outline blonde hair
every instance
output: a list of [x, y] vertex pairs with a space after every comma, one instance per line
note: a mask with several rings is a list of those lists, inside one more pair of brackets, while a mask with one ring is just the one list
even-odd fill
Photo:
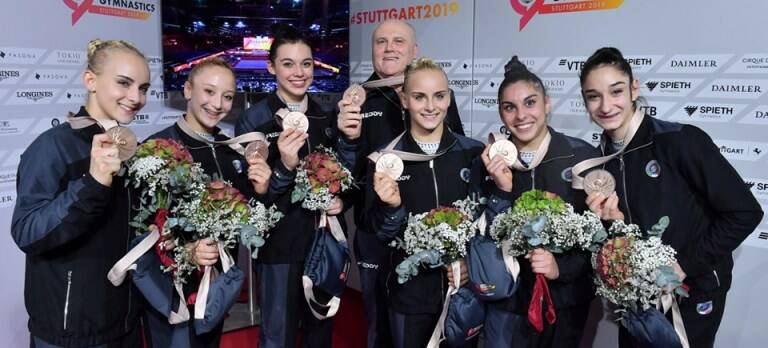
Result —
[[204, 60], [193, 67], [190, 72], [187, 80], [191, 85], [193, 82], [193, 78], [197, 75], [203, 70], [209, 67], [219, 67], [223, 68], [227, 70], [235, 77], [235, 73], [231, 65], [222, 59], [217, 57]]
[[448, 80], [447, 76], [443, 69], [438, 65], [431, 59], [426, 57], [421, 57], [416, 60], [408, 65], [404, 74], [404, 78], [403, 89], [407, 89], [408, 82], [412, 74], [419, 71], [431, 70], [440, 72], [445, 79]]
[[133, 53], [140, 57], [146, 62], [146, 57], [142, 52], [129, 42], [122, 40], [109, 40], [93, 39], [88, 43], [87, 52], [87, 69], [97, 74], [100, 74], [108, 52], [114, 50], [120, 50]]

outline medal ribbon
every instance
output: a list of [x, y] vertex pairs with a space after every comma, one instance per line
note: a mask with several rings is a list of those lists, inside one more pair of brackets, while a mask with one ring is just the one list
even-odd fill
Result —
[[437, 348], [440, 346], [440, 342], [445, 339], [444, 329], [444, 325], [449, 307], [451, 297], [457, 292], [460, 287], [461, 261], [453, 261], [451, 265], [453, 276], [453, 283], [450, 283], [446, 293], [443, 307], [439, 319], [435, 328], [427, 345], [427, 348]]
[[636, 133], [640, 126], [644, 117], [644, 112], [637, 108], [630, 121], [628, 130], [624, 138], [624, 142], [621, 148], [611, 155], [584, 160], [572, 167], [572, 188], [583, 190], [583, 182], [584, 178], [579, 175], [591, 168], [605, 163], [623, 153]]
[[186, 121], [184, 117], [180, 117], [177, 121], [176, 124], [185, 134], [196, 140], [207, 144], [220, 145], [227, 145], [241, 155], [244, 155], [244, 148], [240, 143], [247, 143], [255, 141], [263, 141], [268, 143], [264, 134], [260, 132], [251, 132], [243, 134], [234, 138], [222, 141], [211, 141], [196, 133]]

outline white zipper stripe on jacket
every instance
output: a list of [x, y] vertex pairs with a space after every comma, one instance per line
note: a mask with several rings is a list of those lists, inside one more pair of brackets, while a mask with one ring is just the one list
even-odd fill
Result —
[[64, 314], [63, 323], [63, 330], [67, 330], [68, 309], [69, 305], [70, 296], [71, 292], [72, 276], [73, 271], [68, 269], [67, 274], [67, 288], [64, 307], [63, 316]]

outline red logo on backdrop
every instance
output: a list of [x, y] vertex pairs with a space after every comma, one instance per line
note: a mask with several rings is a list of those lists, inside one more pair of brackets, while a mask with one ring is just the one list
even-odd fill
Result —
[[612, 9], [618, 8], [622, 4], [624, 0], [589, 0], [569, 2], [559, 3], [549, 3], [545, 4], [545, 0], [510, 0], [510, 4], [515, 11], [522, 16], [519, 25], [520, 32], [537, 13], [549, 14], [590, 11]]
[[72, 10], [71, 18], [73, 27], [81, 18], [87, 12], [95, 14], [135, 19], [146, 20], [154, 13], [156, 9], [154, 4], [144, 3], [137, 1], [121, 2], [110, 0], [99, 0], [100, 5], [94, 4], [94, 0], [83, 0], [78, 3], [74, 0], [63, 0], [64, 4]]

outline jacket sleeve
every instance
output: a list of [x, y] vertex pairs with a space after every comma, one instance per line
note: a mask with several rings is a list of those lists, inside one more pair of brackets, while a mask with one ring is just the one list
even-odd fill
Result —
[[502, 191], [494, 184], [486, 180], [488, 174], [482, 161], [479, 156], [473, 161], [470, 179], [470, 195], [484, 198], [485, 202], [483, 214], [485, 214], [486, 224], [489, 228], [497, 215], [502, 213], [511, 208], [512, 204], [510, 193]]
[[267, 191], [262, 197], [265, 204], [272, 204], [285, 194], [290, 192], [290, 190], [294, 185], [294, 181], [297, 173], [296, 169], [292, 170], [287, 169], [279, 159], [276, 159], [272, 167], [272, 173]]
[[258, 104], [249, 108], [243, 112], [238, 119], [235, 125], [235, 135], [238, 136], [256, 130], [263, 120], [259, 120], [259, 118], [264, 118], [259, 114], [263, 111], [257, 107]]
[[451, 102], [448, 111], [447, 110], [446, 122], [449, 127], [453, 133], [458, 134], [464, 136], [465, 134], [460, 116], [457, 105], [455, 100], [455, 96], [453, 90], [450, 90], [451, 96]]
[[554, 254], [556, 263], [558, 267], [559, 273], [558, 281], [566, 283], [572, 282], [579, 278], [588, 274], [592, 270], [590, 255], [588, 252], [577, 250], [573, 250], [560, 254]]
[[362, 221], [368, 225], [365, 230], [375, 234], [382, 242], [390, 242], [396, 237], [402, 234], [407, 220], [407, 212], [404, 206], [393, 208], [382, 202], [373, 188], [373, 177], [375, 170], [373, 163], [369, 163], [367, 173], [367, 182], [370, 183], [363, 188], [366, 190], [365, 199], [365, 205], [363, 213]]
[[29, 147], [21, 157], [17, 178], [17, 199], [12, 219], [11, 231], [14, 240], [21, 250], [28, 254], [41, 254], [65, 245], [90, 232], [90, 226], [97, 221], [108, 206], [111, 196], [111, 188], [101, 184], [88, 173], [80, 178], [67, 182], [67, 165], [63, 156], [51, 149], [60, 149], [51, 137], [42, 136]]
[[753, 232], [763, 217], [763, 212], [759, 204], [737, 172], [721, 154], [718, 148], [707, 134], [696, 127], [685, 126], [677, 138], [684, 143], [677, 145], [682, 149], [694, 149], [681, 154], [682, 158], [677, 159], [681, 166], [680, 170], [702, 202], [707, 205], [706, 211], [710, 211], [711, 221], [708, 229], [696, 240], [692, 240], [684, 250], [679, 250], [678, 261], [687, 275], [694, 276], [711, 270], [711, 266], [724, 256], [729, 255]]

